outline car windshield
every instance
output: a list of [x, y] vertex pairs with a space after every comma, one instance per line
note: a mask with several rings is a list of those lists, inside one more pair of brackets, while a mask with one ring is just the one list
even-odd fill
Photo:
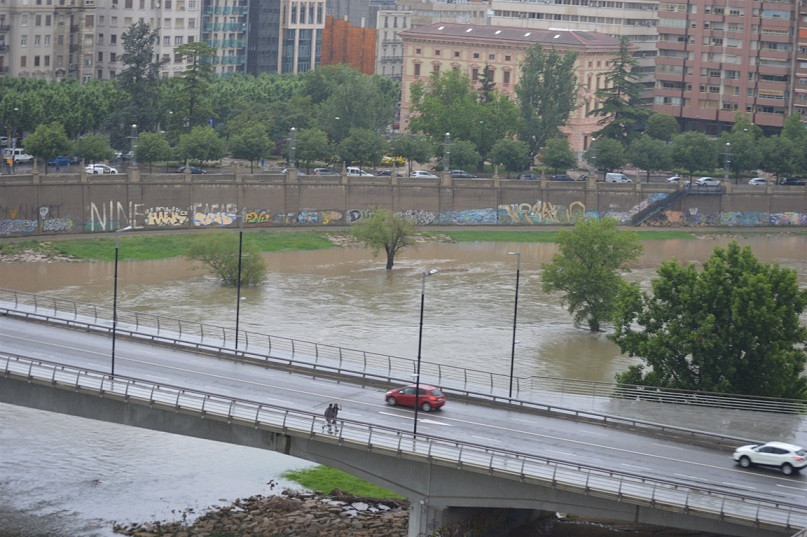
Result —
[[429, 394], [436, 396], [441, 396], [443, 395], [440, 389], [438, 388], [436, 388], [429, 391]]

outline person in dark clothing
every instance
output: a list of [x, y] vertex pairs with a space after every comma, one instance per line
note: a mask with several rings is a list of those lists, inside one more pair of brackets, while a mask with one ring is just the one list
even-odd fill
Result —
[[327, 409], [324, 412], [325, 422], [326, 422], [322, 427], [323, 431], [325, 427], [325, 425], [327, 425], [330, 432], [331, 424], [334, 415], [333, 404], [329, 404]]
[[329, 423], [329, 431], [332, 424], [338, 433], [337, 423], [337, 419], [338, 413], [340, 409], [338, 403], [333, 403], [331, 406], [331, 419]]

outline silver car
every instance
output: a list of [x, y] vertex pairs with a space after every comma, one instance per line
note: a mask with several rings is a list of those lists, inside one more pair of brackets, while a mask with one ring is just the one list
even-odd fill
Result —
[[697, 186], [715, 187], [720, 186], [721, 183], [719, 179], [717, 179], [710, 177], [700, 177], [696, 182]]
[[796, 445], [782, 442], [770, 442], [760, 445], [752, 444], [738, 447], [733, 454], [733, 459], [745, 469], [755, 465], [778, 468], [786, 475], [797, 473], [807, 465], [807, 454], [804, 449]]

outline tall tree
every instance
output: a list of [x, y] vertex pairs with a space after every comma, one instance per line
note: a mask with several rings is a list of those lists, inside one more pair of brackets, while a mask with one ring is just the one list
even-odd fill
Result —
[[564, 173], [576, 164], [576, 159], [571, 149], [567, 138], [562, 137], [548, 139], [539, 160], [552, 171], [555, 173]]
[[121, 57], [123, 68], [117, 76], [117, 82], [128, 97], [126, 104], [115, 114], [118, 120], [116, 127], [127, 133], [129, 125], [136, 123], [141, 131], [151, 131], [156, 129], [159, 111], [158, 104], [158, 88], [160, 81], [160, 70], [169, 60], [159, 58], [155, 52], [155, 44], [159, 42], [160, 30], [141, 20], [132, 24], [121, 36], [124, 51]]
[[642, 127], [649, 114], [647, 110], [640, 107], [640, 94], [643, 86], [638, 82], [642, 77], [634, 72], [637, 63], [630, 52], [629, 42], [627, 36], [621, 36], [619, 49], [610, 62], [611, 68], [606, 77], [606, 84], [595, 92], [596, 97], [600, 103], [599, 107], [591, 110], [588, 115], [601, 117], [598, 123], [602, 128], [593, 135], [615, 139], [627, 146], [639, 133], [638, 127]]
[[662, 263], [650, 292], [643, 291], [636, 285], [625, 286], [619, 298], [615, 321], [616, 329], [611, 337], [624, 353], [641, 358], [643, 364], [632, 366], [617, 377], [618, 382], [695, 390], [774, 397], [807, 398], [807, 379], [803, 376], [807, 355], [804, 346], [807, 341], [807, 327], [801, 325], [799, 317], [807, 305], [807, 289], [799, 289], [796, 271], [758, 262], [749, 247], [741, 248], [733, 241], [726, 249], [716, 248], [699, 273], [694, 264], [682, 266], [673, 260]]
[[296, 159], [303, 163], [304, 167], [310, 168], [311, 164], [318, 160], [327, 160], [333, 155], [333, 151], [328, 142], [327, 134], [323, 131], [319, 129], [303, 129], [297, 134], [296, 145]]
[[529, 156], [529, 147], [527, 143], [510, 138], [506, 138], [495, 143], [489, 154], [489, 159], [492, 164], [504, 166], [508, 173], [511, 171], [519, 171], [528, 167], [530, 161]]
[[479, 102], [483, 104], [488, 104], [494, 99], [495, 83], [492, 76], [493, 71], [489, 64], [485, 66], [478, 80], [479, 84], [478, 94], [479, 92]]
[[351, 232], [353, 237], [372, 249], [374, 256], [383, 248], [386, 254], [386, 269], [389, 270], [393, 268], [395, 256], [402, 250], [414, 243], [414, 221], [387, 210], [377, 210], [368, 218], [364, 218], [352, 225]]
[[178, 156], [186, 161], [195, 160], [201, 164], [204, 161], [217, 160], [221, 158], [225, 155], [225, 144], [212, 127], [206, 126], [197, 126], [190, 131], [192, 132], [181, 135], [177, 149]]
[[154, 162], [170, 160], [173, 155], [173, 151], [166, 139], [163, 133], [144, 132], [139, 135], [135, 156], [138, 163], [147, 163], [149, 167], [149, 171], [151, 171], [151, 167]]
[[610, 218], [599, 220], [587, 218], [576, 223], [572, 230], [560, 230], [556, 236], [559, 252], [553, 258], [551, 263], [543, 265], [543, 291], [548, 292], [560, 291], [564, 293], [561, 300], [573, 316], [575, 325], [586, 323], [591, 331], [599, 331], [602, 323], [610, 321], [615, 309], [619, 289], [626, 284], [619, 271], [628, 269], [628, 264], [636, 260], [643, 250], [635, 232], [619, 231], [617, 221]]
[[[239, 280], [239, 241], [235, 239], [233, 233], [212, 232], [214, 233], [204, 233], [193, 241], [186, 257], [197, 264], [207, 268], [216, 275], [224, 286], [233, 287], [237, 285]], [[240, 265], [240, 281], [242, 285], [251, 286], [259, 285], [263, 281], [266, 271], [266, 265], [257, 248], [251, 241], [247, 240], [242, 242]]]
[[72, 154], [74, 145], [67, 136], [62, 125], [55, 122], [48, 124], [40, 124], [33, 133], [26, 137], [23, 142], [25, 151], [35, 157], [44, 161], [46, 174], [47, 174], [47, 160], [60, 155], [68, 155]]
[[518, 98], [522, 120], [519, 126], [518, 138], [529, 145], [529, 155], [535, 155], [546, 139], [562, 135], [561, 129], [565, 126], [571, 114], [577, 107], [578, 84], [574, 66], [577, 58], [576, 53], [567, 52], [562, 55], [554, 48], [547, 52], [538, 44], [529, 49], [515, 91]]
[[628, 162], [625, 153], [625, 149], [621, 142], [610, 138], [601, 138], [594, 141], [584, 155], [584, 157], [595, 169], [600, 170], [606, 173], [616, 169], [620, 169]]
[[626, 155], [626, 159], [639, 168], [646, 170], [646, 182], [650, 183], [650, 176], [652, 172], [662, 170], [667, 170], [671, 168], [672, 164], [669, 147], [662, 140], [653, 138], [647, 135], [642, 135], [632, 141], [628, 148]]
[[182, 101], [178, 111], [184, 112], [185, 126], [192, 127], [207, 124], [212, 115], [212, 101], [208, 98], [210, 86], [214, 76], [212, 61], [216, 54], [216, 50], [203, 41], [196, 41], [178, 46], [175, 50], [175, 54], [185, 59], [188, 63], [187, 67], [181, 76], [182, 84]]
[[109, 139], [105, 135], [99, 134], [87, 134], [80, 138], [76, 145], [76, 154], [84, 161], [88, 161], [93, 162], [112, 159], [115, 154], [114, 150], [110, 147]]
[[644, 134], [658, 140], [669, 142], [674, 136], [680, 132], [679, 126], [675, 117], [667, 114], [653, 113], [647, 120]]
[[408, 167], [407, 175], [412, 174], [412, 162], [424, 163], [428, 161], [434, 154], [433, 146], [427, 136], [419, 134], [404, 134], [394, 139], [391, 143], [392, 147], [390, 149], [396, 156], [400, 156], [406, 159]]
[[339, 155], [344, 162], [351, 163], [367, 163], [376, 165], [386, 153], [388, 148], [388, 144], [384, 137], [368, 129], [352, 129], [347, 137], [339, 144], [338, 149]]
[[673, 137], [671, 144], [671, 157], [673, 162], [676, 167], [680, 167], [688, 171], [690, 178], [695, 171], [700, 170], [710, 170], [714, 167], [717, 157], [717, 152], [715, 144], [703, 133], [692, 131], [687, 131]]

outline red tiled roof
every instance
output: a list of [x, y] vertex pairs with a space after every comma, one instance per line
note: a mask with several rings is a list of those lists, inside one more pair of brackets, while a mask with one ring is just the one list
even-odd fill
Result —
[[462, 40], [482, 40], [490, 42], [532, 44], [539, 43], [544, 46], [557, 46], [564, 49], [613, 49], [619, 47], [619, 39], [603, 33], [576, 30], [554, 29], [534, 29], [517, 27], [454, 23], [436, 23], [414, 28], [398, 33], [405, 40], [412, 38], [428, 38], [432, 39], [442, 37], [453, 41]]

